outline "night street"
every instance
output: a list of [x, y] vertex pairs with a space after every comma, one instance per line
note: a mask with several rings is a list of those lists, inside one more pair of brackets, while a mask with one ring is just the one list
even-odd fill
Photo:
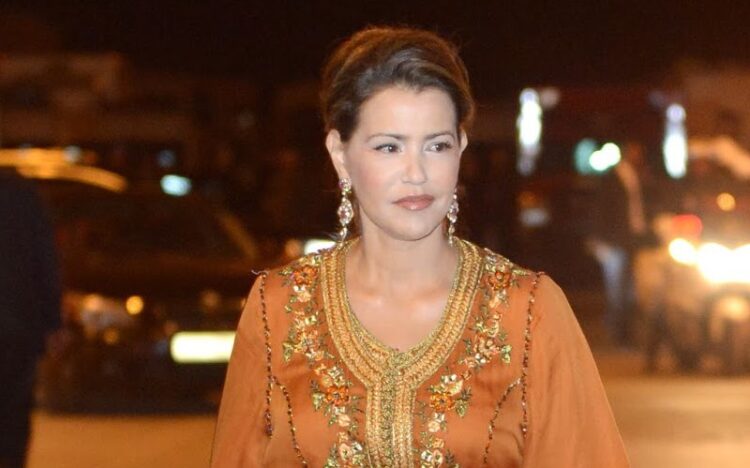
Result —
[[[464, 467], [613, 468], [634, 468], [750, 468], [750, 40], [750, 2], [426, 2], [422, 1], [312, 2], [59, 2], [2, 0], [0, 15], [0, 468], [188, 468], [309, 465], [443, 468]], [[241, 428], [272, 432], [276, 443], [258, 443]]]
[[[750, 465], [750, 379], [703, 376], [690, 377], [666, 375], [646, 376], [639, 374], [639, 359], [635, 353], [598, 352], [598, 358], [609, 396], [634, 468], [663, 468], [746, 467]], [[171, 466], [189, 468], [207, 466], [214, 423], [213, 416], [68, 416], [54, 415], [38, 412], [35, 418], [36, 427], [29, 468], [106, 467], [111, 468]]]
[[686, 468], [721, 467], [725, 468], [746, 467], [750, 464], [750, 379], [741, 379], [697, 378], [617, 378], [608, 380], [607, 389], [634, 468], [675, 467]]

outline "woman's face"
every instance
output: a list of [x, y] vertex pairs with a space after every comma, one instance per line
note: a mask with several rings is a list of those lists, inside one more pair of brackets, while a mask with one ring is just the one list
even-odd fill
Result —
[[454, 106], [448, 94], [441, 90], [433, 88], [416, 91], [403, 87], [393, 86], [380, 91], [364, 102], [360, 109], [358, 125], [347, 142], [342, 142], [336, 130], [329, 132], [326, 143], [339, 177], [350, 179], [359, 204], [359, 211], [363, 235], [378, 231], [398, 240], [418, 240], [433, 234], [441, 225], [451, 204], [457, 181], [461, 154], [467, 143], [465, 133], [458, 134]]

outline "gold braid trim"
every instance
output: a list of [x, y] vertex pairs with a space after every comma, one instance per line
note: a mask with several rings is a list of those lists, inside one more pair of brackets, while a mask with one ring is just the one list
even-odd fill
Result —
[[363, 384], [367, 391], [366, 414], [366, 444], [371, 462], [379, 466], [409, 467], [414, 466], [412, 426], [417, 389], [442, 366], [462, 336], [471, 314], [472, 304], [482, 268], [483, 257], [476, 246], [458, 238], [459, 263], [445, 310], [438, 326], [425, 340], [408, 350], [400, 352], [382, 344], [364, 328], [351, 311], [345, 285], [345, 266], [346, 254], [353, 241], [348, 242], [324, 256], [321, 275], [325, 314], [332, 340], [344, 363]]

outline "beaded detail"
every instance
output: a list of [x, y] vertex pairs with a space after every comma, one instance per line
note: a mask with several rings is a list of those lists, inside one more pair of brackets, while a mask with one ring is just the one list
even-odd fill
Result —
[[268, 320], [265, 296], [265, 284], [268, 273], [264, 271], [260, 273], [258, 280], [259, 282], [259, 292], [261, 304], [261, 311], [263, 327], [264, 342], [266, 354], [266, 367], [267, 381], [265, 393], [266, 406], [264, 412], [265, 432], [268, 437], [272, 437], [273, 431], [271, 408], [272, 393], [274, 382], [274, 377], [272, 371], [272, 351], [270, 343], [270, 329]]
[[496, 404], [493, 414], [488, 426], [488, 439], [485, 448], [483, 458], [483, 466], [487, 466], [490, 448], [492, 441], [494, 437], [495, 425], [497, 419], [504, 404], [512, 391], [522, 382], [520, 378], [514, 381], [508, 386], [499, 400]]
[[521, 387], [522, 391], [521, 403], [523, 414], [522, 416], [521, 429], [524, 440], [527, 436], [529, 424], [528, 419], [527, 395], [528, 379], [528, 371], [531, 346], [531, 326], [533, 319], [532, 311], [536, 298], [536, 291], [541, 278], [546, 273], [540, 272], [535, 275], [529, 295], [527, 314], [526, 328], [524, 334], [524, 351], [522, 365]]
[[274, 377], [274, 382], [281, 390], [287, 405], [287, 417], [290, 430], [293, 447], [296, 455], [302, 466], [307, 467], [308, 464], [302, 453], [301, 448], [297, 440], [296, 435], [297, 430], [294, 421], [293, 413], [291, 405], [291, 398], [288, 389], [276, 379]]

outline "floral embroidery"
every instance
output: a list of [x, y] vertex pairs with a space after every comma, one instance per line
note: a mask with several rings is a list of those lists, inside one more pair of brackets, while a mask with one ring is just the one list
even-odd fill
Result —
[[283, 359], [287, 363], [295, 353], [302, 353], [311, 365], [323, 359], [324, 343], [316, 328], [319, 321], [319, 308], [313, 296], [314, 291], [317, 285], [317, 273], [320, 262], [319, 255], [304, 257], [279, 272], [285, 279], [284, 286], [291, 286], [292, 290], [289, 301], [285, 308], [285, 312], [292, 315], [292, 323], [287, 338], [283, 344]]
[[[429, 468], [445, 466], [458, 467], [452, 454], [444, 449], [445, 442], [439, 434], [447, 430], [446, 414], [453, 411], [460, 417], [465, 417], [472, 394], [468, 382], [473, 375], [489, 363], [496, 355], [504, 365], [510, 365], [512, 346], [506, 342], [507, 334], [502, 325], [502, 313], [509, 305], [509, 289], [519, 286], [519, 278], [530, 273], [525, 270], [517, 267], [508, 260], [488, 251], [484, 261], [484, 273], [480, 283], [483, 299], [474, 322], [469, 329], [474, 332], [472, 336], [464, 340], [465, 350], [463, 357], [459, 358], [455, 366], [449, 366], [447, 373], [441, 376], [438, 383], [429, 387], [430, 400], [428, 404], [421, 403], [418, 413], [425, 425], [426, 431], [421, 432], [419, 458], [421, 468]], [[452, 368], [460, 368], [463, 372], [451, 372]]]
[[518, 287], [518, 282], [520, 277], [529, 275], [530, 272], [515, 265], [507, 259], [486, 249], [485, 264], [485, 273], [482, 290], [486, 297], [489, 301], [488, 305], [490, 309], [494, 309], [500, 304], [508, 306], [508, 293], [511, 287]]
[[353, 383], [347, 378], [342, 367], [328, 350], [326, 343], [318, 328], [321, 320], [319, 307], [315, 298], [315, 291], [318, 285], [318, 276], [321, 259], [320, 255], [305, 256], [279, 272], [285, 277], [284, 284], [293, 290], [285, 309], [286, 313], [292, 315], [292, 321], [287, 338], [282, 344], [284, 362], [290, 361], [295, 354], [302, 354], [306, 359], [315, 376], [311, 383], [311, 392], [312, 404], [315, 411], [322, 411], [327, 418], [329, 426], [337, 425], [340, 430], [336, 442], [330, 451], [324, 468], [343, 468], [364, 466], [366, 461], [365, 449], [357, 437], [359, 424], [354, 414], [361, 413], [359, 406], [360, 398], [350, 392]]
[[336, 445], [331, 450], [323, 468], [345, 468], [365, 466], [366, 459], [365, 450], [362, 444], [354, 439], [346, 432], [340, 432]]
[[439, 384], [430, 387], [430, 402], [429, 406], [434, 410], [435, 414], [433, 421], [437, 421], [441, 423], [441, 427], [444, 426], [445, 417], [444, 416], [446, 412], [453, 410], [460, 416], [465, 415], [471, 395], [471, 390], [468, 388], [464, 388], [464, 379], [454, 374], [443, 375]]

